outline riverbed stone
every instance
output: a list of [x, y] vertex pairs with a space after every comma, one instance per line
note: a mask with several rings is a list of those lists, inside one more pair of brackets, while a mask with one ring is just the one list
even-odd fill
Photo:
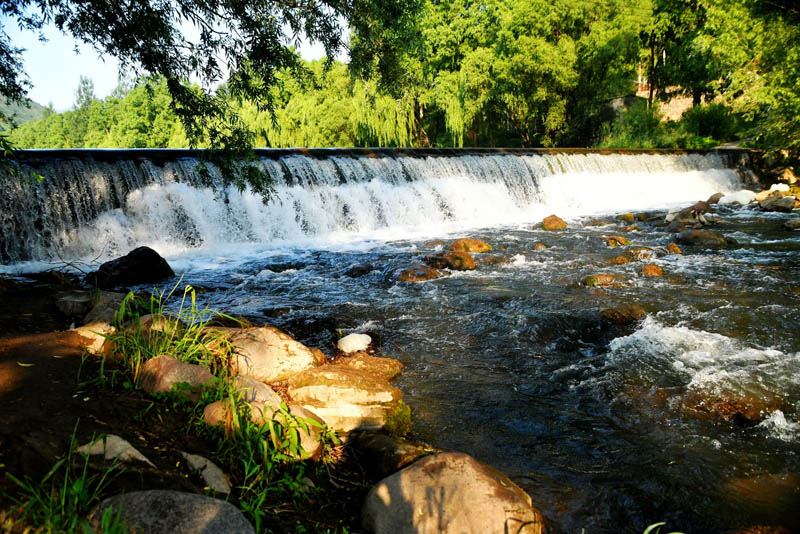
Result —
[[654, 258], [656, 254], [654, 250], [650, 248], [646, 247], [635, 247], [625, 251], [625, 255], [633, 261], [640, 261]]
[[110, 508], [119, 515], [126, 525], [129, 532], [139, 534], [255, 534], [254, 528], [239, 509], [226, 501], [196, 494], [166, 490], [149, 490], [122, 494], [104, 500], [92, 515], [94, 528], [99, 528], [100, 520], [106, 509]]
[[95, 297], [94, 304], [90, 311], [86, 314], [83, 320], [84, 324], [103, 322], [111, 324], [115, 324], [122, 303], [126, 296], [125, 293], [118, 292], [100, 291]]
[[635, 223], [636, 217], [631, 211], [627, 213], [620, 214], [618, 218], [623, 221], [629, 224]]
[[688, 413], [702, 419], [709, 418], [719, 418], [741, 424], [749, 424], [756, 423], [761, 421], [777, 410], [787, 410], [786, 402], [779, 396], [758, 386], [754, 386], [749, 388], [735, 391], [724, 387], [693, 389], [686, 394], [683, 404]]
[[95, 301], [94, 293], [90, 291], [84, 291], [76, 290], [58, 296], [56, 300], [56, 306], [66, 317], [78, 317], [82, 318], [88, 314], [90, 310], [94, 307]]
[[616, 281], [616, 277], [612, 274], [595, 274], [584, 277], [581, 281], [581, 285], [590, 287], [601, 286], [608, 286], [613, 285]]
[[555, 231], [562, 230], [567, 228], [567, 223], [557, 215], [553, 214], [544, 218], [542, 221], [542, 228], [547, 231]]
[[795, 196], [772, 196], [758, 203], [764, 211], [786, 212], [790, 212], [794, 209], [795, 203]]
[[702, 248], [711, 249], [728, 248], [728, 242], [722, 234], [716, 232], [704, 230], [688, 230], [677, 234], [676, 239], [676, 243]]
[[667, 253], [669, 254], [678, 255], [682, 255], [683, 253], [679, 246], [676, 243], [672, 242], [668, 244], [667, 249]]
[[270, 383], [285, 379], [297, 373], [324, 363], [324, 356], [322, 357], [278, 328], [266, 325], [267, 326], [238, 329], [231, 334], [228, 338], [232, 348], [231, 361], [234, 373], [247, 375], [264, 382]]
[[481, 253], [492, 251], [491, 245], [481, 240], [469, 238], [461, 238], [454, 241], [451, 245], [449, 251], [454, 252]]
[[402, 403], [402, 394], [399, 389], [392, 387], [386, 379], [360, 370], [340, 365], [330, 365], [308, 370], [293, 376], [288, 381], [288, 394], [293, 402], [312, 411], [322, 418], [330, 428], [341, 434], [346, 435], [355, 430], [376, 430], [385, 429], [391, 433], [402, 435], [407, 431], [410, 414], [407, 407]]
[[151, 248], [143, 246], [131, 251], [126, 255], [102, 264], [97, 271], [87, 275], [86, 282], [91, 286], [106, 289], [114, 287], [158, 282], [176, 275], [164, 258]]
[[381, 377], [387, 380], [391, 380], [400, 374], [404, 366], [401, 362], [393, 358], [372, 356], [363, 351], [359, 351], [348, 355], [335, 361], [333, 365], [337, 365], [356, 369], [372, 375]]
[[630, 304], [632, 305], [614, 307], [605, 309], [601, 312], [601, 317], [605, 320], [611, 323], [623, 326], [629, 325], [637, 322], [645, 318], [647, 314], [645, 310], [638, 304]]
[[629, 258], [624, 255], [620, 255], [613, 258], [608, 259], [607, 262], [613, 265], [623, 265], [628, 263], [631, 261]]
[[203, 480], [206, 486], [210, 488], [217, 493], [224, 494], [230, 494], [231, 488], [227, 478], [225, 474], [220, 467], [210, 460], [202, 456], [181, 451], [180, 453], [184, 458], [191, 469], [197, 472]]
[[546, 250], [548, 248], [545, 244], [541, 243], [537, 243], [532, 246], [532, 250], [537, 252]]
[[205, 368], [199, 365], [182, 362], [168, 355], [161, 355], [146, 361], [142, 368], [140, 378], [140, 385], [145, 392], [152, 393], [167, 393], [172, 392], [174, 387], [183, 384], [181, 392], [194, 402], [198, 401], [201, 395], [201, 390], [203, 386], [211, 384], [214, 380], [214, 376]]
[[603, 238], [605, 242], [608, 247], [614, 247], [627, 246], [631, 245], [631, 241], [625, 237], [616, 235], [618, 236], [609, 236]]
[[145, 463], [151, 467], [155, 467], [153, 463], [127, 441], [119, 436], [109, 434], [77, 448], [76, 451], [81, 454], [90, 455], [102, 455], [105, 459], [110, 460], [117, 459], [123, 462], [140, 462]]
[[279, 405], [281, 401], [280, 396], [267, 384], [253, 377], [244, 375], [237, 375], [234, 379], [235, 389], [242, 400], [246, 402], [261, 402], [267, 404]]
[[437, 270], [427, 266], [417, 266], [401, 271], [398, 275], [398, 280], [402, 282], [419, 282], [431, 280], [439, 278], [441, 275]]
[[800, 230], [800, 217], [794, 217], [784, 222], [782, 226], [784, 229], [793, 231]]
[[347, 354], [366, 350], [372, 341], [371, 337], [369, 335], [365, 334], [352, 333], [339, 339], [337, 343], [337, 348], [343, 353]]
[[428, 265], [436, 269], [448, 269], [458, 271], [475, 270], [476, 264], [472, 256], [467, 252], [449, 252], [426, 257], [422, 260]]
[[503, 474], [463, 453], [441, 453], [422, 458], [404, 469], [382, 480], [369, 492], [362, 510], [362, 527], [372, 534], [420, 534], [424, 533], [451, 534], [486, 534], [491, 533], [542, 534], [546, 531], [543, 515], [532, 505], [530, 496]]
[[649, 277], [659, 277], [663, 276], [663, 269], [659, 266], [655, 264], [645, 264], [642, 268], [641, 272], [642, 276]]

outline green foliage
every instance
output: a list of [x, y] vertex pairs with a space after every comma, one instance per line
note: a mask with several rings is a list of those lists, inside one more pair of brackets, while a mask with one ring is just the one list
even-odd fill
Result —
[[702, 137], [708, 137], [718, 140], [727, 140], [732, 138], [736, 135], [737, 125], [736, 117], [732, 113], [731, 108], [721, 103], [712, 103], [705, 105], [692, 107], [685, 111], [680, 121], [685, 131], [691, 134]]
[[[7, 475], [20, 491], [14, 493], [6, 492], [6, 496], [21, 508], [22, 516], [38, 527], [42, 527], [44, 532], [55, 534], [66, 532], [94, 532], [85, 516], [99, 503], [102, 493], [120, 472], [115, 461], [96, 474], [90, 467], [88, 455], [79, 460], [75, 451], [77, 445], [73, 436], [68, 454], [56, 463], [40, 481], [34, 481], [27, 477], [21, 480], [8, 473]], [[119, 515], [108, 508], [100, 519], [101, 532], [112, 534], [128, 532]]]

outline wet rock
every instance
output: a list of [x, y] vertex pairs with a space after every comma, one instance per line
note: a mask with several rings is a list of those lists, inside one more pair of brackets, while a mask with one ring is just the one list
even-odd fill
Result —
[[85, 317], [94, 306], [95, 300], [93, 292], [87, 291], [72, 291], [58, 297], [56, 301], [56, 306], [66, 317]]
[[641, 261], [654, 258], [656, 254], [654, 250], [650, 248], [644, 247], [636, 247], [634, 248], [628, 249], [625, 253], [626, 256], [633, 261]]
[[752, 476], [731, 478], [725, 485], [723, 489], [732, 501], [736, 503], [737, 509], [743, 510], [750, 517], [757, 517], [762, 521], [781, 526], [791, 532], [798, 532], [800, 528], [800, 517], [797, 513], [800, 508], [800, 474], [793, 472], [782, 472], [778, 473], [765, 473]]
[[474, 259], [468, 252], [449, 252], [426, 257], [422, 260], [428, 265], [436, 269], [448, 269], [458, 271], [474, 270], [476, 266]]
[[107, 289], [112, 287], [154, 283], [176, 275], [166, 261], [159, 254], [149, 247], [138, 247], [130, 252], [125, 256], [112, 260], [101, 265], [98, 271], [87, 275], [86, 282], [91, 286]]
[[667, 252], [668, 254], [681, 255], [683, 254], [681, 249], [680, 248], [676, 243], [672, 242], [668, 244], [667, 248]]
[[398, 276], [398, 280], [402, 282], [421, 282], [439, 278], [440, 274], [438, 271], [430, 267], [424, 266], [419, 266], [401, 271]]
[[761, 421], [777, 410], [787, 410], [784, 400], [777, 395], [758, 387], [754, 387], [747, 390], [735, 391], [723, 388], [704, 388], [694, 389], [688, 392], [683, 403], [686, 410], [691, 414], [700, 418], [717, 418], [727, 420], [742, 425], [754, 424]]
[[457, 453], [442, 453], [423, 458], [378, 483], [368, 494], [362, 510], [362, 526], [369, 532], [376, 534], [415, 534], [433, 532], [440, 534], [489, 533], [513, 532], [517, 534], [541, 534], [546, 532], [543, 515], [532, 505], [530, 496], [503, 474], [465, 454]]
[[41, 272], [23, 274], [24, 277], [41, 283], [58, 287], [64, 289], [71, 289], [79, 285], [77, 278], [73, 275], [53, 269]]
[[608, 259], [608, 263], [615, 265], [621, 265], [629, 263], [631, 260], [627, 257], [625, 255], [621, 255], [613, 258]]
[[710, 205], [717, 204], [725, 195], [722, 193], [718, 192], [710, 196], [706, 202]]
[[372, 340], [370, 336], [366, 334], [361, 334], [353, 333], [339, 339], [337, 343], [337, 348], [342, 352], [346, 354], [366, 350], [370, 344]]
[[544, 218], [541, 224], [543, 229], [549, 231], [553, 231], [562, 230], [567, 228], [567, 223], [556, 215], [554, 214]]
[[180, 392], [194, 402], [199, 400], [202, 387], [213, 382], [214, 376], [205, 368], [200, 365], [185, 363], [167, 355], [161, 355], [146, 361], [142, 368], [140, 378], [140, 384], [143, 390], [149, 393], [165, 393], [172, 392], [175, 386], [179, 386]]
[[665, 231], [669, 233], [678, 233], [686, 231], [689, 229], [685, 223], [677, 221], [673, 221], [666, 226]]
[[709, 203], [700, 201], [689, 207], [675, 211], [669, 212], [665, 218], [666, 222], [671, 223], [678, 223], [683, 224], [689, 227], [697, 227], [710, 224], [715, 221], [705, 216], [715, 211]]
[[76, 451], [81, 454], [90, 455], [101, 455], [108, 460], [117, 459], [124, 462], [141, 462], [149, 465], [155, 467], [146, 457], [132, 446], [129, 442], [118, 436], [109, 434], [91, 443], [78, 447]]
[[537, 243], [532, 246], [532, 250], [537, 251], [537, 252], [540, 251], [546, 250], [548, 247], [542, 243]]
[[443, 246], [445, 245], [445, 241], [441, 240], [432, 240], [434, 241], [429, 241], [423, 244], [422, 246], [428, 248], [433, 248]]
[[322, 364], [325, 360], [307, 347], [276, 327], [270, 326], [265, 326], [237, 330], [229, 336], [228, 340], [232, 347], [231, 362], [234, 373], [248, 375], [261, 381], [269, 383], [282, 380], [302, 371]]
[[122, 303], [126, 296], [125, 293], [101, 291], [95, 300], [95, 304], [84, 318], [84, 324], [88, 324], [98, 322], [103, 322], [111, 324], [115, 324]]
[[291, 377], [288, 382], [288, 394], [292, 401], [312, 411], [322, 418], [330, 428], [341, 434], [348, 434], [355, 430], [379, 430], [385, 428], [393, 434], [402, 435], [407, 431], [410, 413], [402, 402], [402, 393], [385, 379], [360, 370], [338, 365], [330, 365], [309, 370]]
[[392, 437], [385, 434], [372, 432], [364, 432], [357, 435], [347, 443], [356, 453], [360, 463], [366, 467], [369, 471], [381, 477], [385, 477], [396, 472], [425, 454], [423, 447], [413, 444], [402, 438]]
[[366, 275], [372, 272], [376, 268], [372, 265], [358, 265], [352, 267], [344, 274], [350, 278], [358, 278]]
[[782, 226], [784, 229], [793, 231], [796, 230], [800, 230], [800, 217], [794, 217], [784, 222]]
[[603, 238], [605, 242], [608, 247], [614, 247], [627, 246], [631, 245], [631, 241], [623, 236], [612, 236]]
[[235, 388], [240, 398], [245, 402], [260, 402], [266, 404], [271, 404], [276, 406], [280, 405], [281, 399], [279, 395], [268, 385], [258, 379], [244, 375], [239, 375], [234, 378]]
[[622, 214], [617, 218], [629, 224], [631, 224], [635, 222], [636, 218], [634, 214], [630, 212]]
[[490, 266], [499, 266], [506, 265], [511, 263], [511, 259], [505, 256], [495, 255], [490, 255], [486, 256], [479, 257], [478, 263], [481, 265]]
[[729, 243], [722, 234], [715, 232], [704, 230], [688, 230], [678, 234], [675, 241], [680, 244], [710, 249], [727, 248]]
[[616, 281], [615, 275], [610, 274], [597, 274], [584, 277], [581, 281], [582, 285], [590, 287], [601, 286], [606, 286], [613, 285]]
[[593, 227], [604, 226], [610, 224], [612, 224], [607, 221], [606, 221], [598, 219], [594, 219], [585, 224], [584, 226], [589, 227]]
[[491, 246], [483, 241], [477, 239], [465, 238], [460, 238], [452, 243], [449, 250], [452, 252], [456, 252], [479, 253], [488, 252], [492, 250]]
[[106, 509], [111, 508], [115, 516], [118, 512], [129, 532], [140, 534], [255, 534], [253, 527], [236, 507], [226, 501], [196, 494], [165, 490], [150, 490], [127, 493], [105, 499], [92, 515], [94, 528], [99, 528], [101, 518]]
[[622, 306], [604, 309], [601, 313], [601, 316], [604, 320], [617, 325], [626, 326], [637, 322], [645, 318], [647, 314], [645, 310], [638, 304], [633, 304], [628, 306]]
[[631, 225], [622, 229], [621, 231], [626, 233], [634, 231], [638, 231], [640, 230], [639, 226], [635, 225]]
[[404, 366], [401, 362], [392, 358], [371, 356], [365, 352], [357, 352], [345, 357], [335, 360], [334, 365], [339, 365], [359, 370], [367, 373], [371, 375], [380, 377], [387, 380], [391, 380], [400, 374]]
[[795, 201], [795, 196], [778, 197], [772, 196], [759, 202], [760, 208], [766, 211], [785, 212], [790, 212], [794, 209]]
[[718, 203], [722, 205], [731, 205], [735, 204], [744, 205], [748, 204], [754, 200], [756, 195], [753, 191], [745, 190], [741, 190], [734, 193], [726, 194]]
[[222, 470], [214, 463], [210, 460], [202, 456], [184, 452], [180, 452], [192, 470], [196, 471], [202, 478], [206, 486], [218, 493], [226, 495], [230, 493], [231, 488], [226, 476]]
[[663, 270], [660, 266], [653, 264], [647, 264], [642, 267], [641, 272], [642, 276], [649, 277], [661, 277], [663, 274]]

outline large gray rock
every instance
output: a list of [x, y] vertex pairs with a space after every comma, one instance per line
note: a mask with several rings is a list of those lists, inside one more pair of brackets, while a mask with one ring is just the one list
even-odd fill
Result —
[[126, 294], [124, 293], [101, 291], [98, 295], [92, 308], [84, 318], [84, 324], [89, 324], [99, 322], [103, 322], [111, 324], [115, 324], [119, 310]]
[[184, 384], [188, 387], [184, 392], [191, 400], [195, 401], [199, 400], [201, 388], [214, 380], [214, 376], [205, 368], [199, 365], [182, 362], [168, 355], [161, 355], [146, 361], [142, 368], [140, 378], [140, 384], [143, 390], [149, 393], [170, 393], [177, 384]]
[[324, 354], [317, 351], [313, 351], [276, 327], [267, 326], [242, 329], [237, 331], [228, 338], [232, 346], [233, 352], [232, 357], [233, 369], [237, 374], [248, 375], [261, 381], [269, 383], [285, 379], [302, 371], [321, 365], [325, 360]]
[[202, 456], [184, 452], [180, 452], [186, 461], [190, 468], [197, 472], [201, 477], [206, 485], [216, 492], [225, 495], [230, 494], [230, 485], [224, 472], [212, 461]]
[[120, 286], [134, 285], [157, 282], [174, 276], [174, 272], [163, 257], [149, 247], [138, 247], [124, 256], [102, 264], [97, 271], [87, 275], [86, 282], [91, 286], [98, 287], [104, 289]]
[[339, 365], [330, 365], [298, 373], [289, 379], [288, 394], [294, 402], [312, 411], [323, 419], [330, 428], [341, 434], [347, 434], [355, 430], [378, 430], [385, 427], [390, 433], [403, 434], [408, 428], [409, 408], [402, 403], [402, 393], [398, 389], [391, 386], [385, 378], [373, 375], [357, 369]]
[[362, 526], [373, 534], [506, 534], [512, 532], [518, 534], [541, 534], [546, 532], [543, 515], [532, 505], [530, 497], [503, 474], [463, 453], [443, 453], [422, 458], [408, 467], [382, 480], [369, 492], [362, 510]]
[[710, 249], [727, 248], [728, 242], [722, 234], [715, 232], [703, 230], [688, 230], [677, 235], [676, 242], [680, 244]]
[[787, 230], [800, 230], [800, 217], [795, 217], [788, 220], [783, 223], [783, 228]]
[[772, 196], [759, 202], [761, 208], [766, 211], [789, 212], [793, 211], [795, 203], [795, 196], [787, 196], [783, 197], [779, 196]]
[[59, 296], [56, 301], [56, 306], [62, 313], [68, 317], [84, 317], [94, 307], [95, 301], [93, 292], [79, 290], [75, 290]]
[[246, 402], [259, 402], [279, 406], [281, 401], [280, 396], [268, 385], [252, 377], [243, 375], [239, 375], [234, 378], [235, 382], [235, 387], [242, 400]]
[[255, 534], [254, 529], [242, 513], [233, 505], [225, 501], [195, 494], [163, 490], [150, 490], [128, 493], [105, 499], [93, 514], [93, 526], [99, 529], [99, 519], [107, 508], [112, 508], [114, 513], [119, 512], [130, 533], [143, 534]]

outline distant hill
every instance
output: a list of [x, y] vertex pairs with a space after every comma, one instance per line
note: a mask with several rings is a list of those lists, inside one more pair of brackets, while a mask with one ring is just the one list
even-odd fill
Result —
[[18, 126], [24, 123], [29, 122], [43, 118], [47, 112], [47, 108], [31, 100], [28, 100], [30, 107], [23, 105], [8, 103], [4, 97], [0, 94], [0, 132], [9, 129], [9, 123], [12, 118]]

